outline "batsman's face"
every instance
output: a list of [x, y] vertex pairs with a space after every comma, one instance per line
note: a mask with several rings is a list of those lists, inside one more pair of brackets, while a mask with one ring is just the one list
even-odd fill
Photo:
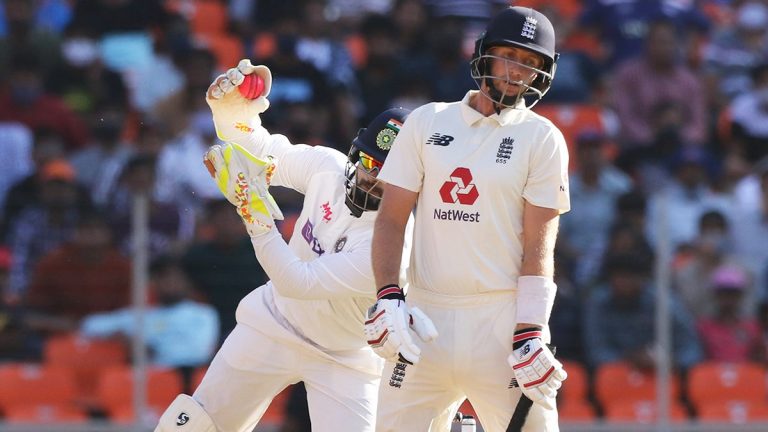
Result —
[[537, 71], [541, 69], [544, 65], [544, 60], [540, 55], [528, 50], [520, 48], [508, 46], [497, 46], [489, 49], [487, 54], [492, 57], [491, 66], [491, 75], [495, 77], [493, 84], [497, 90], [505, 94], [514, 94], [520, 91], [521, 83], [529, 85], [534, 81], [537, 76]]

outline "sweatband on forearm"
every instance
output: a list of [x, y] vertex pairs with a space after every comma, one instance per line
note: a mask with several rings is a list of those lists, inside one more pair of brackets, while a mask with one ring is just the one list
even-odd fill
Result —
[[521, 276], [518, 278], [517, 295], [517, 311], [516, 320], [517, 324], [524, 323], [538, 325], [543, 327], [548, 324], [556, 293], [557, 286], [551, 278], [540, 276]]

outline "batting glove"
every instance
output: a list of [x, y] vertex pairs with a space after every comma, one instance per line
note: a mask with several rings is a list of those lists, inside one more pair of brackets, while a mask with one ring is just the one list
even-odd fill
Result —
[[[271, 89], [272, 79], [271, 71], [265, 65], [253, 66], [249, 59], [242, 59], [236, 68], [231, 68], [225, 73], [218, 76], [209, 87], [206, 93], [206, 101], [211, 109], [218, 138], [225, 142], [239, 142], [245, 136], [260, 127], [261, 123], [259, 115], [268, 109], [269, 103], [267, 97]], [[246, 99], [237, 89], [246, 76], [252, 74], [257, 74], [264, 81], [264, 88], [260, 96], [254, 99]]]
[[408, 308], [402, 289], [394, 284], [384, 287], [377, 292], [377, 303], [369, 309], [365, 326], [365, 332], [368, 343], [377, 355], [389, 361], [397, 361], [414, 364], [420, 360], [420, 349], [413, 341], [408, 330], [410, 328], [425, 342], [430, 342], [438, 336], [437, 330], [431, 320], [418, 308]]
[[523, 329], [515, 332], [513, 340], [513, 352], [508, 358], [508, 362], [513, 370], [515, 378], [523, 394], [533, 401], [549, 409], [554, 409], [556, 405], [555, 399], [558, 391], [567, 375], [561, 362], [557, 360], [548, 346], [542, 342], [540, 329]]
[[275, 219], [282, 220], [283, 216], [278, 206], [268, 191], [269, 185], [277, 163], [271, 156], [267, 156], [266, 160], [255, 157], [243, 147], [234, 143], [228, 143], [223, 146], [215, 145], [210, 148], [204, 158], [204, 163], [219, 189], [229, 202], [233, 204], [243, 221], [250, 236], [254, 237], [265, 233], [272, 229]]

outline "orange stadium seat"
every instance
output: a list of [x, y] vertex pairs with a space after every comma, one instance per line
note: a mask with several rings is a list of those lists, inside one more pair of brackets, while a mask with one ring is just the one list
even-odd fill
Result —
[[114, 365], [127, 364], [128, 357], [127, 348], [123, 343], [115, 340], [107, 340], [85, 339], [74, 334], [49, 337], [46, 341], [43, 350], [43, 362], [47, 365], [66, 367], [73, 371], [77, 384], [80, 402], [91, 405], [95, 401], [98, 378], [102, 369], [107, 366]]
[[[628, 401], [623, 401], [609, 402], [604, 405], [605, 411], [605, 420], [609, 422], [620, 422], [646, 424], [655, 422], [657, 418], [656, 400], [640, 400]], [[673, 400], [670, 410], [670, 420], [673, 422], [684, 422], [689, 418], [683, 405]]]
[[[606, 131], [602, 110], [598, 106], [586, 104], [539, 104], [534, 107], [534, 111], [550, 120], [560, 129], [564, 136], [570, 154], [569, 167], [571, 171], [578, 167], [578, 161], [576, 158], [576, 139], [581, 132], [589, 130], [605, 133]], [[617, 150], [615, 146], [609, 145], [604, 148], [606, 158], [611, 160], [616, 156]]]
[[697, 418], [702, 422], [724, 422], [736, 424], [744, 424], [750, 422], [768, 422], [768, 403], [728, 402], [725, 403], [718, 401], [711, 403], [707, 403], [697, 408]]
[[765, 403], [767, 394], [766, 387], [766, 372], [760, 365], [749, 363], [732, 363], [704, 362], [691, 367], [688, 378], [688, 396], [695, 409], [709, 404], [718, 402], [722, 404], [729, 401], [740, 401], [744, 402]]
[[[98, 388], [99, 404], [109, 413], [110, 417], [120, 409], [133, 404], [133, 384], [134, 380], [132, 367], [128, 365], [123, 366], [111, 366], [104, 369], [99, 377]], [[147, 370], [147, 399], [149, 407], [166, 407], [177, 395], [183, 391], [183, 383], [180, 375], [176, 370], [151, 366]]]
[[[599, 367], [596, 372], [595, 383], [596, 398], [604, 407], [609, 403], [653, 400], [656, 396], [656, 377], [654, 373], [637, 370], [626, 362], [620, 361], [605, 364]], [[670, 385], [670, 397], [676, 398], [679, 393], [679, 386], [677, 377], [673, 375]]]
[[77, 394], [77, 388], [74, 375], [70, 369], [64, 367], [24, 363], [7, 363], [0, 366], [0, 408], [21, 404], [30, 406], [56, 404], [64, 404], [73, 402]]
[[284, 422], [286, 407], [291, 393], [294, 389], [294, 385], [290, 385], [275, 396], [270, 405], [262, 417], [260, 424], [266, 424], [279, 425]]
[[219, 35], [224, 34], [227, 30], [229, 17], [228, 19], [227, 8], [223, 1], [217, 0], [196, 0], [193, 4], [193, 11], [190, 20], [190, 27], [194, 35]]
[[566, 401], [560, 402], [558, 406], [559, 418], [564, 422], [590, 422], [596, 419], [595, 411], [592, 405], [586, 400], [573, 400], [569, 399]]
[[36, 424], [67, 423], [78, 423], [87, 422], [89, 418], [88, 414], [82, 409], [66, 403], [64, 404], [44, 404], [38, 405], [14, 404], [4, 407], [4, 420], [10, 423], [32, 423]]
[[195, 35], [195, 40], [206, 47], [214, 56], [219, 70], [224, 71], [238, 64], [239, 60], [245, 57], [245, 49], [241, 40], [238, 37], [223, 33], [225, 34], [218, 34]]
[[584, 366], [580, 363], [572, 361], [562, 361], [563, 365], [568, 375], [561, 388], [558, 393], [558, 399], [561, 404], [573, 402], [579, 403], [587, 400], [587, 396], [589, 385], [588, 375]]
[[191, 387], [191, 391], [194, 391], [198, 387], [204, 376], [207, 371], [207, 366], [202, 366], [195, 369], [192, 374], [191, 379], [190, 385]]

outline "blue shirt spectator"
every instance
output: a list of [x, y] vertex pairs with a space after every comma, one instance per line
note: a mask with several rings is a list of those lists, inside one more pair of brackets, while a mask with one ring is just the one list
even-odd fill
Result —
[[[167, 256], [160, 256], [152, 264], [150, 270], [152, 289], [158, 304], [147, 309], [144, 319], [144, 332], [151, 360], [154, 364], [171, 367], [193, 367], [207, 364], [218, 345], [219, 331], [219, 321], [215, 309], [209, 305], [196, 302], [190, 299], [193, 288], [189, 277], [178, 260]], [[85, 317], [81, 324], [81, 333], [86, 337], [100, 338], [117, 337], [131, 337], [137, 332], [135, 309], [126, 308], [112, 312], [95, 314]]]
[[[587, 300], [584, 312], [584, 331], [585, 351], [588, 363], [593, 367], [598, 367], [604, 363], [616, 361], [628, 361], [640, 369], [652, 369], [655, 364], [653, 353], [655, 333], [655, 291], [649, 281], [650, 265], [633, 254], [611, 256], [606, 263], [607, 283], [595, 289]], [[695, 329], [693, 319], [677, 299], [672, 297], [671, 312], [673, 339], [673, 365], [685, 369], [702, 360], [702, 353]]]

